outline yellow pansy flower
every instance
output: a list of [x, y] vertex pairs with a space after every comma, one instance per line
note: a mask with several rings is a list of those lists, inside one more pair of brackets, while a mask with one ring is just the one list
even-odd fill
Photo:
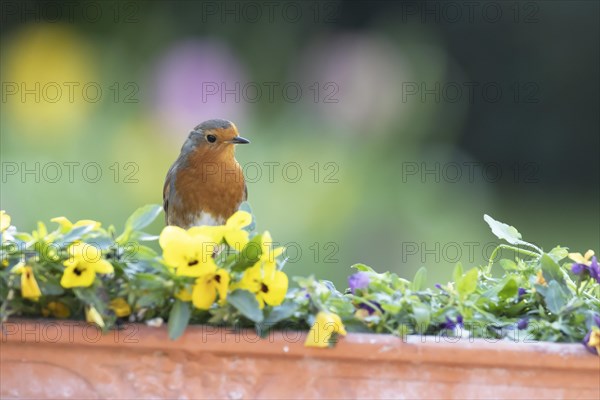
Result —
[[242, 278], [237, 286], [241, 289], [248, 290], [255, 295], [261, 309], [264, 308], [265, 303], [272, 306], [280, 305], [283, 301], [287, 292], [288, 286], [288, 278], [286, 274], [276, 269], [275, 264], [270, 264], [260, 261], [245, 271]]
[[111, 263], [101, 258], [101, 251], [95, 246], [81, 242], [76, 242], [68, 248], [69, 258], [63, 264], [66, 268], [63, 273], [60, 283], [64, 288], [81, 287], [88, 287], [92, 285], [95, 279], [97, 273], [102, 274], [109, 274], [115, 272]]
[[321, 348], [328, 347], [331, 336], [335, 333], [342, 335], [346, 335], [347, 333], [343, 324], [339, 316], [334, 313], [321, 311], [317, 315], [315, 321], [310, 330], [305, 342], [305, 347], [319, 347]]
[[11, 221], [11, 217], [4, 211], [6, 210], [1, 210], [0, 213], [0, 232], [6, 231], [5, 230], [9, 228]]
[[80, 220], [73, 224], [70, 220], [63, 216], [51, 218], [51, 222], [55, 222], [59, 224], [59, 228], [61, 233], [65, 233], [69, 231], [74, 228], [82, 226], [93, 225], [93, 229], [97, 229], [101, 226], [100, 222], [92, 220]]
[[273, 241], [269, 232], [265, 231], [261, 238], [261, 253], [260, 260], [264, 262], [266, 265], [275, 267], [276, 263], [276, 258], [280, 256], [284, 252], [285, 248], [284, 247], [272, 248], [271, 246]]
[[174, 296], [178, 299], [185, 302], [189, 302], [192, 301], [192, 291], [190, 288], [186, 287], [182, 289], [177, 293], [176, 292]]
[[42, 310], [42, 315], [45, 317], [51, 316], [62, 319], [70, 317], [70, 311], [68, 307], [64, 304], [60, 302], [52, 301], [47, 304]]
[[13, 272], [21, 275], [21, 294], [23, 298], [29, 299], [33, 301], [37, 301], [42, 294], [39, 287], [33, 272], [33, 268], [24, 264], [25, 263], [20, 263], [13, 268]]
[[536, 283], [541, 285], [543, 286], [547, 286], [547, 282], [543, 276], [543, 274], [541, 270], [537, 273]]
[[210, 237], [197, 234], [192, 234], [188, 231], [176, 226], [168, 226], [164, 228], [159, 237], [159, 243], [163, 251], [163, 259], [168, 266], [176, 269], [176, 274], [180, 276], [198, 277], [206, 274], [215, 272], [217, 267], [212, 256], [217, 244]]
[[584, 264], [582, 265], [590, 266], [591, 264], [591, 258], [595, 255], [594, 251], [590, 249], [586, 252], [584, 256], [581, 255], [581, 253], [569, 253], [568, 256], [570, 259], [579, 264]]
[[223, 269], [218, 269], [216, 272], [207, 274], [200, 277], [196, 280], [192, 293], [192, 299], [193, 305], [197, 308], [206, 310], [210, 308], [215, 301], [218, 294], [220, 305], [226, 300], [230, 277], [227, 271]]
[[32, 231], [32, 236], [35, 240], [40, 241], [45, 241], [46, 237], [48, 233], [46, 226], [43, 222], [39, 221], [37, 223], [37, 230]]
[[85, 310], [86, 317], [86, 321], [89, 323], [93, 323], [102, 328], [105, 328], [105, 324], [102, 317], [98, 311], [92, 306], [87, 306]]
[[110, 309], [114, 312], [117, 317], [125, 317], [130, 315], [131, 313], [131, 308], [130, 306], [124, 298], [120, 297], [121, 298], [116, 298], [110, 301], [109, 306]]
[[587, 343], [587, 346], [595, 349], [598, 355], [600, 355], [600, 328], [594, 326], [591, 331], [589, 339]]
[[203, 226], [193, 227], [189, 229], [190, 234], [206, 236], [210, 237], [214, 242], [218, 244], [224, 239], [231, 248], [242, 249], [249, 242], [249, 233], [242, 228], [246, 227], [252, 223], [252, 215], [245, 211], [236, 211], [226, 222], [225, 225], [219, 226]]

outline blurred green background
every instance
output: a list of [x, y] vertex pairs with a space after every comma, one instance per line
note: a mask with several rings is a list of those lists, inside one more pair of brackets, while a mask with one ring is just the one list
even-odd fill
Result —
[[[122, 228], [125, 218], [139, 205], [162, 202], [163, 179], [191, 128], [205, 119], [222, 118], [234, 121], [252, 145], [237, 148], [237, 158], [247, 172], [249, 197], [260, 230], [269, 229], [276, 240], [289, 246], [289, 275], [315, 274], [342, 287], [353, 263], [365, 262], [379, 271], [392, 270], [408, 278], [422, 265], [428, 266], [430, 284], [447, 281], [457, 259], [468, 265], [481, 264], [496, 242], [482, 219], [484, 213], [516, 226], [527, 239], [547, 249], [561, 243], [575, 251], [600, 250], [599, 215], [599, 3], [587, 1], [468, 2], [336, 1], [247, 2], [183, 1], [87, 1], [81, 2], [1, 1], [1, 204], [19, 230], [33, 230], [37, 221], [63, 215], [71, 219], [93, 219]], [[162, 218], [151, 229], [157, 234], [163, 226]]]

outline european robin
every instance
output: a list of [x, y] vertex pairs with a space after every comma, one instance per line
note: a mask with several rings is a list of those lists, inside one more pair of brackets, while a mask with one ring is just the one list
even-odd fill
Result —
[[248, 140], [239, 136], [236, 126], [230, 121], [215, 119], [201, 123], [194, 128], [183, 145], [179, 156], [168, 171], [163, 190], [163, 205], [167, 225], [175, 225], [186, 229], [193, 226], [204, 225], [221, 225], [238, 209], [241, 203], [247, 199], [247, 190], [242, 169], [235, 158], [235, 144], [249, 144]]

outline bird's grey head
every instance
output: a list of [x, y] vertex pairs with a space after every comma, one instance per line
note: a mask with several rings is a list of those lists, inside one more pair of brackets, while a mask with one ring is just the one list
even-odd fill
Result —
[[196, 146], [205, 142], [206, 142], [206, 138], [207, 132], [215, 130], [231, 128], [233, 126], [232, 122], [226, 120], [218, 119], [211, 119], [203, 122], [197, 125], [190, 133], [181, 150], [182, 152], [186, 154], [192, 150]]
[[208, 151], [214, 152], [229, 151], [233, 154], [233, 149], [232, 145], [250, 143], [247, 139], [239, 136], [236, 126], [230, 121], [219, 119], [214, 119], [203, 122], [195, 127], [190, 133], [182, 148], [181, 155], [187, 155], [196, 148], [200, 146]]
[[203, 132], [208, 130], [219, 129], [226, 129], [231, 128], [233, 124], [229, 121], [220, 119], [214, 119], [206, 121], [201, 123], [194, 128], [194, 131], [199, 132]]

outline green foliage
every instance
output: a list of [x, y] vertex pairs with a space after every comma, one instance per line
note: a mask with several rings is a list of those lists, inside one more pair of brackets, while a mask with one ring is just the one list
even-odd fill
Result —
[[191, 315], [191, 307], [189, 302], [185, 302], [178, 300], [176, 300], [169, 314], [168, 325], [168, 331], [170, 339], [174, 340], [181, 336], [188, 325]]
[[[571, 262], [559, 263], [569, 255], [566, 248], [556, 247], [547, 253], [522, 239], [520, 234], [515, 228], [486, 216], [485, 218], [495, 235], [511, 244], [529, 247], [534, 250], [500, 244], [493, 253], [489, 265], [473, 268], [465, 272], [459, 262], [453, 271], [453, 282], [438, 285], [436, 289], [424, 289], [420, 283], [425, 272], [420, 268], [411, 284], [391, 273], [379, 274], [367, 266], [359, 265], [353, 267], [369, 276], [369, 285], [353, 294], [347, 293], [356, 309], [354, 317], [360, 319], [371, 331], [392, 333], [401, 336], [408, 334], [451, 335], [492, 338], [524, 339], [565, 342], [580, 342], [589, 330], [591, 317], [600, 310], [599, 283], [592, 277], [574, 279], [575, 275], [570, 270]], [[498, 260], [505, 274], [499, 278], [492, 276], [491, 269], [499, 249], [509, 249], [526, 258]]]
[[[236, 327], [255, 327], [262, 336], [271, 329], [307, 329], [314, 323], [317, 314], [322, 311], [338, 314], [349, 332], [389, 333], [400, 336], [409, 334], [454, 335], [476, 337], [575, 342], [581, 341], [590, 328], [592, 317], [600, 308], [598, 281], [589, 275], [575, 275], [571, 272], [567, 249], [559, 246], [546, 253], [534, 245], [524, 241], [517, 230], [486, 215], [485, 219], [495, 235], [509, 243], [498, 245], [487, 265], [466, 269], [458, 262], [453, 272], [453, 281], [426, 288], [427, 268], [421, 267], [411, 281], [389, 272], [379, 273], [367, 265], [357, 263], [351, 267], [363, 278], [364, 286], [338, 291], [331, 282], [309, 277], [295, 277], [296, 286], [288, 290], [284, 301], [275, 307], [259, 303], [257, 294], [235, 285], [229, 287], [226, 301], [216, 301], [207, 310], [195, 308], [191, 301], [191, 290], [197, 278], [178, 275], [157, 252], [140, 243], [145, 240], [156, 240], [157, 236], [143, 232], [160, 213], [160, 206], [151, 205], [140, 208], [129, 217], [121, 234], [117, 236], [112, 226], [105, 229], [93, 221], [80, 221], [74, 224], [58, 221], [59, 226], [51, 232], [41, 222], [33, 233], [18, 232], [12, 227], [2, 233], [0, 281], [1, 313], [3, 321], [11, 315], [86, 318], [86, 310], [95, 309], [102, 317], [108, 330], [121, 318], [135, 323], [158, 319], [167, 320], [170, 339], [175, 339], [182, 335], [189, 324], [205, 324]], [[115, 269], [111, 274], [98, 275], [90, 287], [66, 288], [60, 283], [69, 255], [67, 245], [75, 241], [93, 244]], [[243, 249], [234, 252], [223, 242], [224, 250], [215, 255], [215, 264], [229, 272], [232, 282], [241, 282], [241, 277], [270, 251], [262, 242], [263, 236], [254, 232], [254, 223], [243, 228], [250, 232], [249, 241]], [[31, 267], [42, 295], [33, 299], [24, 295], [22, 277], [15, 272], [25, 264]], [[504, 274], [499, 277], [492, 274], [499, 249], [509, 249], [517, 255], [514, 259], [500, 259], [497, 264]], [[278, 262], [276, 267], [279, 271], [284, 263]], [[122, 301], [120, 309], [114, 301]], [[246, 203], [243, 210], [250, 211]]]
[[255, 323], [259, 323], [263, 321], [263, 314], [256, 299], [254, 295], [248, 291], [239, 289], [234, 291], [228, 295], [228, 302], [244, 316]]

